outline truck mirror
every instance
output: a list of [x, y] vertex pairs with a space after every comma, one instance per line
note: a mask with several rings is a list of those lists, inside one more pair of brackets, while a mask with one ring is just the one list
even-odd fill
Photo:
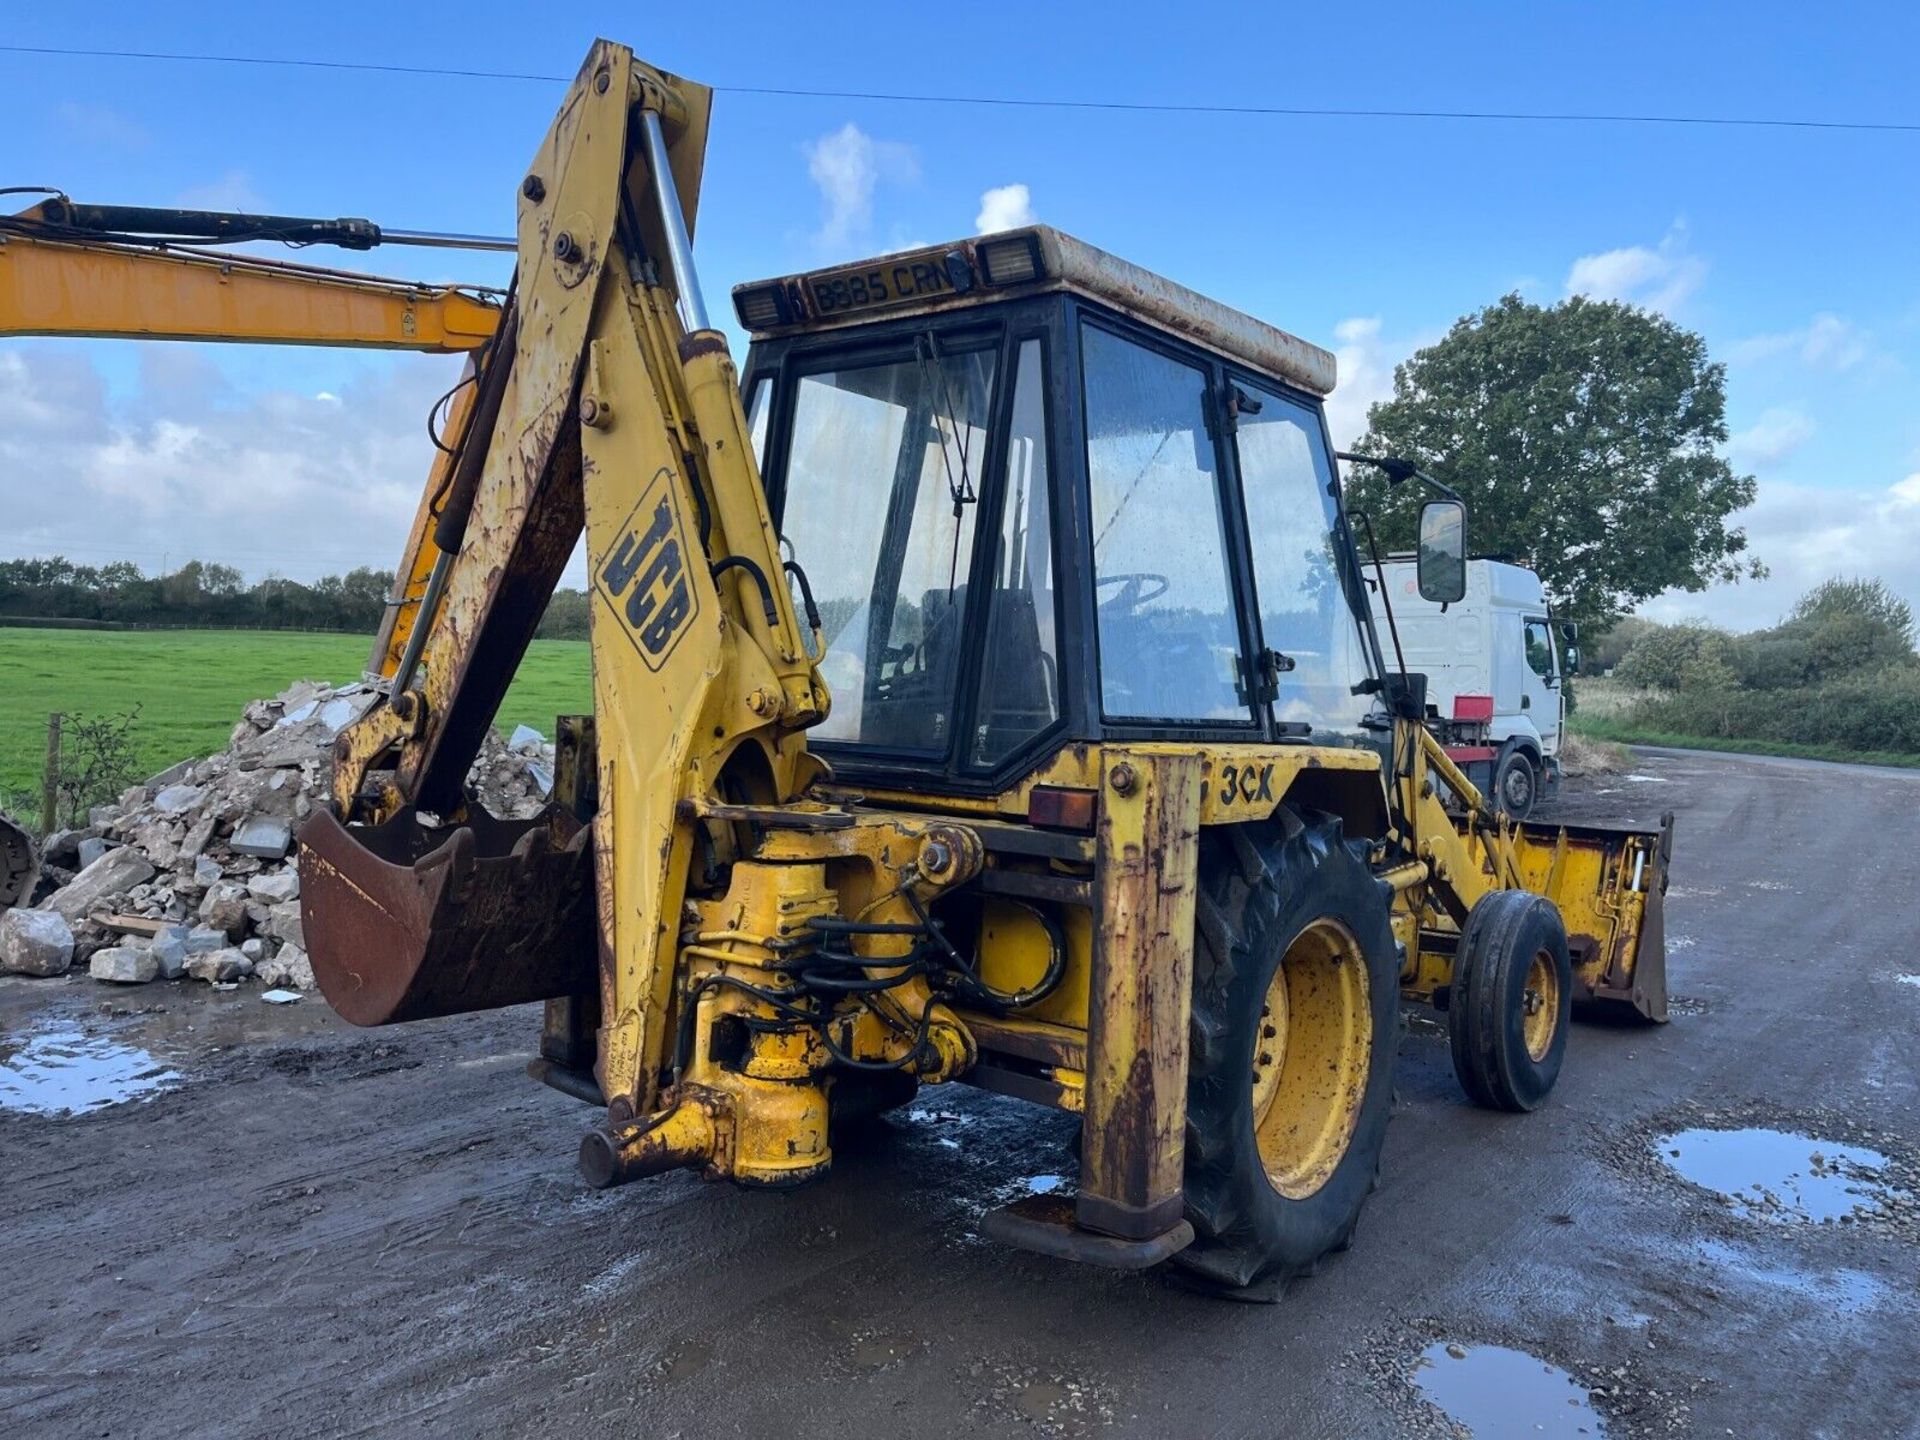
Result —
[[1561, 670], [1564, 675], [1573, 675], [1579, 672], [1581, 660], [1579, 647], [1577, 643], [1569, 642], [1563, 646], [1561, 654], [1562, 662]]
[[1424, 502], [1419, 517], [1417, 571], [1419, 593], [1424, 600], [1444, 604], [1458, 602], [1465, 594], [1466, 539], [1465, 534], [1466, 512], [1464, 504], [1457, 500], [1436, 498]]
[[1578, 636], [1578, 626], [1576, 622], [1563, 620], [1560, 624], [1560, 636], [1565, 645], [1572, 646], [1576, 644]]

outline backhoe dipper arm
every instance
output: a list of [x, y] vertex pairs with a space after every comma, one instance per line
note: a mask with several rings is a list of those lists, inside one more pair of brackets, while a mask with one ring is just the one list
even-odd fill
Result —
[[0, 220], [0, 335], [42, 335], [345, 346], [464, 354], [486, 346], [497, 326], [500, 305], [484, 292], [370, 276], [232, 254], [175, 249], [86, 235], [43, 218], [51, 202]]
[[[584, 524], [590, 579], [600, 805], [593, 829], [605, 1016], [599, 1062], [605, 1095], [643, 1112], [657, 1068], [695, 815], [724, 796], [765, 805], [794, 800], [818, 773], [800, 732], [826, 712], [827, 695], [802, 642], [723, 336], [705, 326], [689, 245], [706, 135], [708, 89], [639, 65], [624, 46], [596, 43], [519, 190], [519, 267], [498, 349], [474, 390], [471, 419], [436, 513], [437, 603], [425, 605], [421, 643], [390, 698], [339, 737], [334, 803], [341, 819], [382, 822], [410, 807], [452, 817], [463, 812], [465, 775]], [[334, 852], [330, 815], [302, 835], [307, 857]], [[463, 978], [460, 1009], [494, 1004], [482, 975]], [[313, 956], [326, 984], [330, 966], [323, 942]]]

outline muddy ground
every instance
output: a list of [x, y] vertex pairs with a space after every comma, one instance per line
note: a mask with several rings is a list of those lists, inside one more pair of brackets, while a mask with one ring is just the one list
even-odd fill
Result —
[[[982, 1209], [1071, 1172], [1071, 1119], [955, 1087], [931, 1092], [813, 1188], [770, 1196], [674, 1176], [596, 1194], [575, 1178], [574, 1149], [593, 1112], [523, 1078], [537, 1018], [524, 1010], [369, 1033], [350, 1030], [314, 999], [276, 1010], [251, 991], [112, 990], [89, 980], [0, 982], [0, 1067], [69, 1047], [163, 1087], [149, 1098], [67, 1116], [0, 1108], [0, 1430], [11, 1436], [325, 1435], [1292, 1436], [1504, 1435], [1920, 1436], [1920, 1234], [1896, 1190], [1914, 1176], [1920, 984], [1920, 888], [1907, 840], [1920, 807], [1920, 773], [1645, 751], [1632, 774], [1589, 783], [1563, 810], [1582, 819], [1681, 817], [1668, 920], [1677, 1018], [1663, 1030], [1578, 1027], [1555, 1099], [1528, 1118], [1480, 1113], [1461, 1099], [1438, 1027], [1415, 1020], [1404, 1040], [1384, 1174], [1352, 1250], [1269, 1306], [1203, 1300], [1164, 1279], [1071, 1267], [984, 1244], [974, 1232]], [[1879, 1179], [1849, 1170], [1864, 1209], [1846, 1223], [1796, 1220], [1794, 1203], [1729, 1205], [1679, 1179], [1654, 1147], [1659, 1133], [1763, 1125], [1888, 1156]]]

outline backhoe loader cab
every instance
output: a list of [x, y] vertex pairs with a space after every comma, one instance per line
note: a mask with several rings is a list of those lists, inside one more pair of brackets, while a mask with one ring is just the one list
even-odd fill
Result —
[[809, 738], [847, 779], [897, 776], [977, 790], [1008, 782], [1070, 741], [1172, 740], [1353, 745], [1374, 709], [1378, 652], [1344, 521], [1321, 406], [1335, 369], [1328, 353], [1051, 229], [1035, 228], [737, 288], [736, 311], [754, 334], [744, 385], [756, 448], [780, 536], [818, 604], [832, 711]]

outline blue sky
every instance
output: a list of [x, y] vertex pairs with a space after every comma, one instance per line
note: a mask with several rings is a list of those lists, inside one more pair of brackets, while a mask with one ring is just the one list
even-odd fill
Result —
[[[1347, 439], [1401, 357], [1510, 288], [1547, 302], [1576, 288], [1653, 305], [1701, 332], [1728, 366], [1733, 460], [1761, 480], [1750, 528], [1773, 581], [1656, 602], [1659, 615], [1702, 613], [1734, 626], [1770, 623], [1808, 583], [1836, 572], [1878, 573], [1920, 602], [1920, 187], [1920, 134], [1478, 121], [1236, 117], [1006, 109], [722, 94], [717, 97], [697, 253], [713, 305], [734, 281], [974, 230], [987, 190], [1024, 184], [1031, 213], [1341, 352], [1334, 426]], [[1909, 6], [1850, 5], [1843, 25], [1801, 5], [1344, 7], [991, 5], [867, 8], [418, 5], [139, 6], [108, 3], [70, 10], [12, 8], [8, 44], [288, 56], [570, 75], [596, 32], [627, 42], [652, 63], [719, 85], [1314, 106], [1730, 114], [1914, 123], [1920, 111], [1900, 58], [1920, 53], [1920, 20]], [[0, 341], [0, 551], [178, 562], [186, 551], [302, 578], [355, 563], [391, 564], [428, 458], [419, 415], [457, 368], [448, 360], [326, 351]], [[505, 233], [517, 180], [551, 119], [558, 84], [0, 54], [10, 114], [0, 184], [45, 183], [87, 200], [360, 215], [396, 227]], [[362, 263], [389, 273], [500, 280], [498, 258], [391, 250]]]

